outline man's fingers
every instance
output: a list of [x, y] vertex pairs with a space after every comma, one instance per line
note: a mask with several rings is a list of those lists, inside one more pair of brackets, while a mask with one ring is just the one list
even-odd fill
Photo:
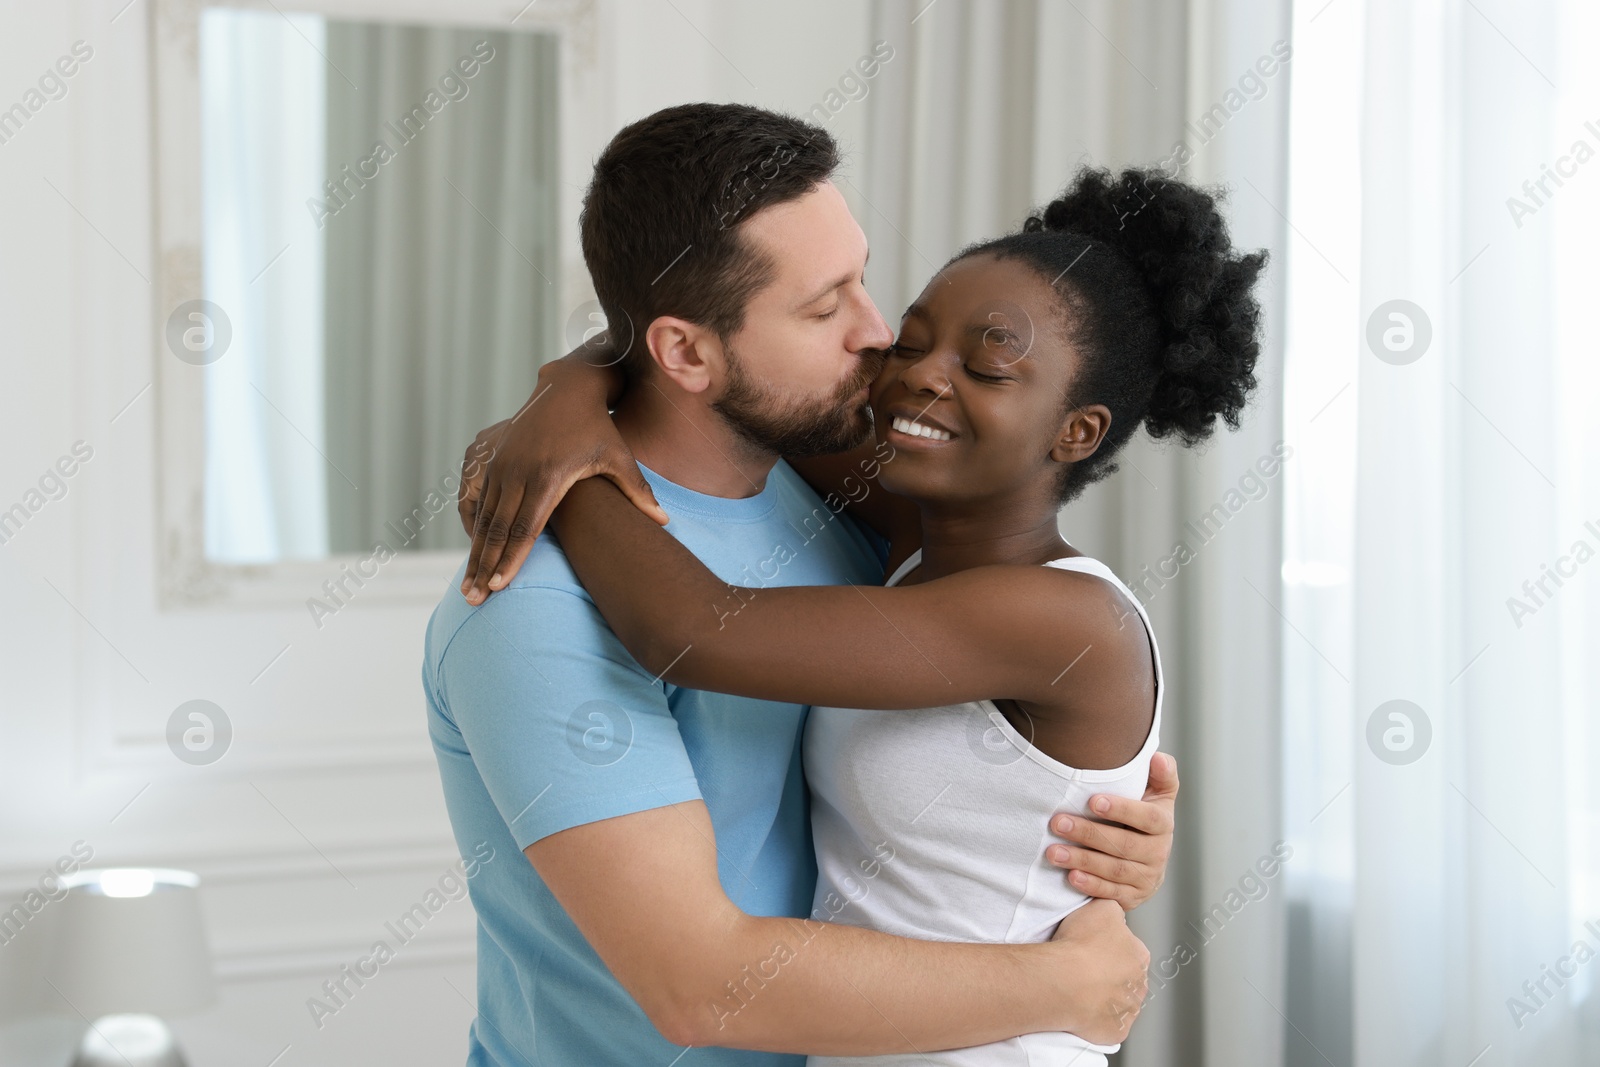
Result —
[[666, 525], [671, 519], [656, 499], [649, 484], [640, 473], [637, 465], [630, 455], [626, 457], [627, 469], [608, 468], [600, 472], [618, 487], [638, 509], [662, 525]]
[[[1118, 825], [1104, 824], [1080, 817], [1066, 817], [1059, 816], [1051, 820], [1052, 831], [1085, 848], [1095, 850], [1116, 858], [1133, 860], [1141, 863], [1154, 861], [1164, 854], [1164, 838], [1136, 830], [1130, 830]], [[1070, 824], [1070, 829], [1065, 831], [1060, 828], [1065, 817]]]
[[[1171, 798], [1137, 800], [1114, 795], [1098, 795], [1090, 799], [1090, 808], [1095, 818], [1148, 835], [1162, 836], [1173, 832], [1173, 803]], [[1092, 824], [1092, 819], [1074, 819], [1078, 829], [1088, 832], [1086, 828]]]
[[1136, 889], [1146, 889], [1152, 877], [1151, 867], [1136, 860], [1124, 859], [1089, 849], [1053, 845], [1047, 852], [1047, 857], [1053, 865], [1072, 871], [1081, 871], [1096, 878]]
[[1124, 911], [1130, 911], [1136, 906], [1137, 901], [1130, 887], [1099, 877], [1081, 870], [1072, 870], [1065, 874], [1068, 885], [1090, 897], [1112, 901], [1121, 906]]
[[1152, 757], [1144, 799], [1149, 800], [1176, 798], [1180, 785], [1177, 770], [1176, 758], [1166, 753], [1158, 752]]

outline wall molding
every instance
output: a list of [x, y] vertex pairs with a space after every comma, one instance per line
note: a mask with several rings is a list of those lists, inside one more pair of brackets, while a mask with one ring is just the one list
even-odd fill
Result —
[[[266, 848], [227, 846], [213, 848], [201, 845], [168, 849], [144, 850], [115, 847], [95, 852], [91, 867], [137, 866], [174, 868], [193, 871], [201, 877], [202, 887], [245, 885], [302, 880], [326, 876], [337, 879], [338, 875], [309, 846]], [[327, 851], [338, 851], [341, 871], [369, 874], [400, 873], [446, 865], [459, 858], [454, 838], [447, 832], [376, 842], [366, 839], [333, 840], [318, 846]], [[35, 887], [39, 878], [60, 856], [37, 853], [32, 861], [11, 861], [0, 867], [0, 900], [13, 900]]]

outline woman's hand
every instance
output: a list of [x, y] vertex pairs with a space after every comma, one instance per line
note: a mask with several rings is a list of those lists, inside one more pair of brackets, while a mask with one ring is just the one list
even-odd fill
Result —
[[526, 559], [553, 509], [574, 483], [589, 476], [602, 476], [612, 481], [641, 510], [663, 526], [669, 521], [608, 414], [608, 406], [620, 393], [620, 378], [613, 369], [587, 363], [594, 346], [585, 346], [541, 369], [536, 391], [514, 417], [480, 431], [464, 456], [457, 511], [472, 543], [461, 591], [470, 603], [479, 604], [510, 581]]
[[1062, 815], [1051, 818], [1051, 830], [1078, 846], [1053, 845], [1046, 851], [1050, 863], [1067, 869], [1069, 885], [1088, 895], [1117, 901], [1127, 911], [1149, 901], [1163, 882], [1172, 847], [1176, 798], [1179, 786], [1175, 758], [1159, 751], [1152, 758], [1149, 779], [1142, 801], [1107, 795], [1092, 797], [1090, 806], [1100, 820]]

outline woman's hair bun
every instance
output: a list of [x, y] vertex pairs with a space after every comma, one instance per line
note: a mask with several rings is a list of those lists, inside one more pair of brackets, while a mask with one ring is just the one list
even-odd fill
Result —
[[1161, 324], [1158, 373], [1142, 422], [1153, 437], [1178, 436], [1187, 446], [1209, 436], [1219, 415], [1234, 429], [1255, 387], [1260, 309], [1252, 289], [1267, 260], [1266, 252], [1235, 253], [1215, 193], [1170, 177], [1158, 169], [1127, 168], [1115, 175], [1106, 169], [1083, 168], [1063, 195], [1024, 222], [1023, 232], [1049, 231], [1078, 234], [1121, 252], [1143, 278]]

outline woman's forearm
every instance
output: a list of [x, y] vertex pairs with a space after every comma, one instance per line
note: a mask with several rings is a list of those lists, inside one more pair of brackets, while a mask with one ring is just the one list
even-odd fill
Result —
[[678, 541], [645, 516], [605, 479], [589, 478], [575, 484], [553, 514], [550, 524], [580, 580], [619, 639], [639, 663], [652, 671], [662, 671], [700, 637], [717, 629], [730, 588]]
[[614, 409], [626, 390], [626, 379], [616, 362], [609, 362], [609, 346], [599, 347], [583, 344], [559, 359], [544, 364], [538, 371], [538, 384], [534, 396], [550, 387], [589, 389], [602, 398], [607, 410]]

